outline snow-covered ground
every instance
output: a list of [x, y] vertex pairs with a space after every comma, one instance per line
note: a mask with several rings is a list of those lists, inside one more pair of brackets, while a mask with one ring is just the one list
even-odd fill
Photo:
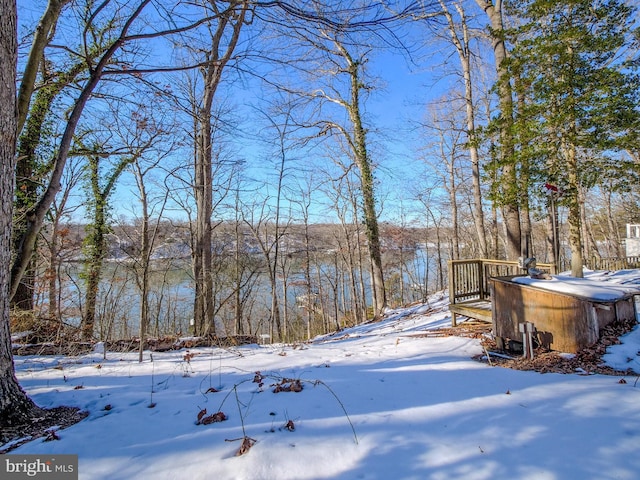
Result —
[[[478, 340], [458, 337], [426, 337], [423, 331], [450, 324], [446, 299], [432, 299], [431, 303], [390, 313], [384, 321], [351, 329], [298, 346], [250, 346], [228, 349], [208, 348], [148, 354], [140, 365], [136, 354], [96, 353], [75, 358], [34, 356], [15, 358], [17, 374], [25, 390], [42, 406], [75, 405], [90, 412], [87, 419], [58, 433], [60, 440], [45, 442], [40, 439], [22, 445], [11, 453], [78, 454], [80, 479], [209, 479], [296, 479], [488, 479], [640, 479], [640, 383], [636, 378], [595, 375], [542, 374], [489, 366], [470, 359], [483, 351]], [[622, 345], [610, 347], [606, 360], [611, 365], [640, 372], [640, 330], [626, 336]], [[272, 392], [283, 380], [301, 380], [302, 392]], [[205, 417], [221, 411], [228, 419], [220, 423], [197, 424], [198, 413], [206, 409]], [[236, 456], [243, 436], [257, 441], [243, 456]]]

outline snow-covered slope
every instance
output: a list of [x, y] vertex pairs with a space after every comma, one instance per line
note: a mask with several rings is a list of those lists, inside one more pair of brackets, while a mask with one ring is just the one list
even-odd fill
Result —
[[[58, 433], [60, 440], [47, 442], [38, 439], [18, 447], [13, 453], [78, 454], [80, 479], [256, 479], [436, 479], [636, 479], [640, 474], [640, 387], [632, 376], [619, 384], [620, 377], [547, 374], [510, 370], [473, 361], [470, 357], [483, 352], [477, 339], [454, 337], [431, 337], [416, 334], [450, 323], [445, 297], [427, 304], [388, 313], [387, 319], [316, 339], [313, 343], [294, 346], [250, 346], [225, 350], [214, 348], [147, 355], [141, 365], [134, 354], [107, 353], [106, 360], [99, 353], [75, 358], [51, 357], [16, 357], [17, 374], [24, 388], [41, 406], [74, 405], [90, 411], [87, 420]], [[639, 371], [640, 336], [635, 330], [618, 346], [611, 347], [607, 362]], [[222, 411], [228, 420], [207, 425], [197, 424], [198, 413], [206, 409], [204, 417]], [[245, 437], [256, 441], [243, 456], [235, 456]], [[277, 385], [284, 389], [301, 384], [302, 391], [273, 393]]]

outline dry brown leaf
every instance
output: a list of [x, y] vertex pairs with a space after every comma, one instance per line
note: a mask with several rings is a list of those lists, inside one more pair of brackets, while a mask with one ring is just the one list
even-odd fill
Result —
[[197, 418], [197, 423], [200, 424], [202, 420], [202, 418], [206, 415], [207, 411], [206, 409], [203, 409], [198, 413]]
[[226, 421], [228, 417], [222, 412], [221, 411], [216, 413], [202, 418], [201, 422], [203, 425], [207, 425], [224, 421]]
[[293, 392], [297, 393], [302, 391], [303, 387], [302, 382], [298, 379], [290, 379], [284, 378], [277, 384], [273, 384], [270, 386], [275, 387], [272, 393], [289, 392]]
[[240, 456], [246, 454], [250, 449], [257, 441], [254, 439], [245, 436], [242, 440], [242, 443], [239, 449], [236, 453], [235, 456]]

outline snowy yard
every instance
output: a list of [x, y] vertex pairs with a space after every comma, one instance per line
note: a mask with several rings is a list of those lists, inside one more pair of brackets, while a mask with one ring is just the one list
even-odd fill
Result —
[[[427, 337], [419, 333], [450, 324], [446, 299], [434, 300], [429, 304], [391, 313], [383, 322], [361, 326], [299, 346], [248, 346], [229, 349], [205, 348], [147, 355], [141, 365], [134, 354], [96, 353], [74, 358], [34, 356], [16, 358], [17, 373], [22, 385], [40, 406], [73, 405], [89, 411], [88, 419], [57, 433], [61, 439], [47, 442], [39, 439], [20, 446], [11, 453], [78, 454], [80, 479], [296, 479], [494, 479], [637, 479], [640, 474], [640, 386], [634, 377], [574, 374], [542, 374], [489, 366], [470, 358], [483, 352], [478, 340], [459, 337]], [[637, 328], [619, 345], [610, 347], [607, 364], [640, 372], [640, 333]], [[277, 385], [296, 385], [299, 379], [302, 391], [273, 393]], [[244, 455], [235, 456], [246, 436], [256, 442]], [[227, 420], [203, 425], [204, 419], [221, 411]]]

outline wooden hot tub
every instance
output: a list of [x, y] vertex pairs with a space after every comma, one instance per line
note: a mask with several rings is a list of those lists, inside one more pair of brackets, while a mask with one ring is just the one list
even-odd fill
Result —
[[640, 295], [640, 286], [636, 285], [630, 286], [572, 277], [557, 276], [549, 280], [535, 279], [523, 276], [495, 277], [491, 279], [491, 292], [493, 330], [499, 344], [509, 340], [522, 341], [519, 325], [524, 322], [532, 322], [536, 331], [536, 340], [542, 345], [553, 350], [570, 353], [574, 353], [598, 340], [601, 328], [616, 320], [636, 319], [634, 295]]

